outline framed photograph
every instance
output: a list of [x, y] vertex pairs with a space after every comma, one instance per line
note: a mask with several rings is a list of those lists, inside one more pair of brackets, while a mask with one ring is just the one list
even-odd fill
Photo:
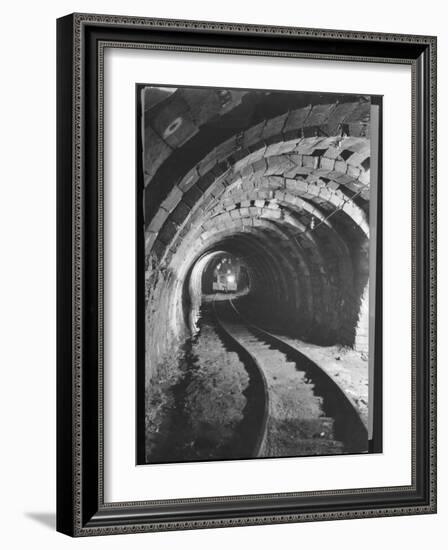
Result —
[[57, 530], [72, 536], [80, 536], [430, 513], [436, 512], [435, 363], [436, 38], [429, 37], [83, 14], [58, 19], [58, 453]]

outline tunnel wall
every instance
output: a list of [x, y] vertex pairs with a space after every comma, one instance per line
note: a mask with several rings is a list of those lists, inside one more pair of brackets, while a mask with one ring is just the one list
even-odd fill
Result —
[[[172, 363], [180, 344], [189, 334], [189, 328], [185, 320], [182, 296], [179, 292], [179, 282], [172, 270], [166, 269], [149, 257], [150, 261], [146, 268], [145, 290], [146, 294], [145, 323], [145, 332], [151, 336], [145, 338], [145, 361], [147, 370], [154, 376], [161, 375], [155, 371], [157, 365], [168, 365]], [[150, 383], [150, 377], [146, 377], [146, 384]]]
[[361, 298], [361, 302], [358, 313], [358, 320], [355, 331], [355, 338], [353, 346], [355, 350], [365, 353], [367, 353], [369, 348], [369, 286], [367, 283]]

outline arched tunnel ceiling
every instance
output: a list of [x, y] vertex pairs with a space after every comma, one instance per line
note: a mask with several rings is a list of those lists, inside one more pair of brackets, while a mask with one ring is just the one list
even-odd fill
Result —
[[255, 287], [291, 308], [301, 308], [302, 322], [324, 323], [334, 330], [341, 321], [341, 315], [335, 312], [345, 308], [353, 288], [364, 286], [367, 278], [365, 271], [357, 269], [369, 231], [370, 165], [370, 103], [369, 98], [337, 95], [282, 93], [273, 100], [273, 93], [234, 90], [195, 89], [183, 88], [172, 90], [145, 88], [144, 93], [145, 206], [147, 278], [151, 285], [151, 270], [163, 268], [178, 291], [197, 260], [209, 252], [220, 250], [241, 257], [248, 267]]

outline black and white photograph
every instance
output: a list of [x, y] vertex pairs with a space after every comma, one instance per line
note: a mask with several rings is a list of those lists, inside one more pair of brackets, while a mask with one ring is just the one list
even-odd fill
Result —
[[381, 213], [381, 159], [382, 97], [373, 95], [310, 91], [211, 88], [139, 83], [136, 87], [137, 149], [137, 360], [137, 463], [142, 464], [352, 454], [382, 452], [381, 375]]

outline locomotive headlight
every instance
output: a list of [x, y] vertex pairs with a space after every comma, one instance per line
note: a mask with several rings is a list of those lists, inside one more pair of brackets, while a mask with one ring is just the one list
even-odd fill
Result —
[[231, 284], [235, 282], [235, 276], [233, 275], [228, 275], [227, 278], [227, 282]]

